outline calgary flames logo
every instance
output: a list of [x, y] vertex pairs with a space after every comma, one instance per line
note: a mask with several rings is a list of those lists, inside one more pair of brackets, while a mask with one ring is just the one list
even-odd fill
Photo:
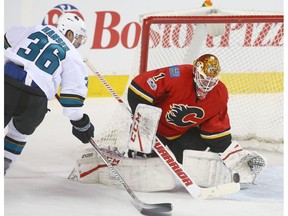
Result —
[[205, 115], [205, 114], [204, 110], [199, 107], [191, 106], [180, 104], [173, 104], [170, 108], [172, 109], [166, 113], [166, 121], [171, 124], [173, 124], [179, 127], [187, 127], [194, 124], [196, 124], [199, 122], [196, 120], [202, 119]]

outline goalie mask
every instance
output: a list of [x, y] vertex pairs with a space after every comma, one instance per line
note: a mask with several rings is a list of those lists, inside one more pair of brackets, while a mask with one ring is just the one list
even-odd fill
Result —
[[59, 18], [57, 23], [57, 27], [62, 34], [64, 35], [66, 34], [68, 30], [72, 31], [74, 35], [74, 38], [72, 42], [72, 43], [76, 49], [77, 48], [85, 43], [87, 38], [86, 33], [86, 25], [85, 23], [80, 17], [73, 13], [63, 13]]
[[211, 54], [204, 54], [194, 61], [193, 65], [194, 67], [194, 80], [197, 86], [196, 91], [197, 91], [197, 95], [200, 99], [204, 99], [209, 91], [211, 91], [218, 83], [220, 76], [219, 77], [220, 71], [220, 67], [219, 62], [217, 57]]

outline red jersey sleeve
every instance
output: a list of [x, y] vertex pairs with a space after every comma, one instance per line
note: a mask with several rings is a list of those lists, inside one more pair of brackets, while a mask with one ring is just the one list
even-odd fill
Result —
[[156, 105], [168, 97], [169, 94], [174, 85], [181, 85], [181, 83], [184, 78], [180, 77], [180, 70], [187, 70], [192, 71], [192, 66], [186, 65], [177, 65], [164, 68], [154, 70], [139, 74], [139, 75], [134, 78], [129, 87], [132, 91], [138, 95], [151, 103]]

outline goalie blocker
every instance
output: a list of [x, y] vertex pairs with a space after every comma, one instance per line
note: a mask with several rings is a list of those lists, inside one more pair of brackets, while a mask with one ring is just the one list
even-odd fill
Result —
[[[257, 178], [265, 166], [265, 161], [258, 153], [245, 150], [236, 142], [233, 142], [226, 151], [220, 154], [210, 152], [189, 150], [185, 150], [183, 156], [183, 167], [189, 175], [193, 178], [197, 185], [204, 187], [210, 187], [232, 182], [238, 182], [240, 177], [240, 183], [254, 183]], [[100, 150], [104, 151], [105, 155], [118, 171], [122, 173], [124, 178], [133, 190], [150, 192], [155, 191], [162, 191], [174, 189], [176, 185], [176, 181], [174, 177], [159, 157], [149, 158], [141, 158], [143, 157], [129, 158], [125, 157], [116, 150], [102, 149]], [[83, 183], [101, 183], [106, 185], [119, 187], [121, 186], [110, 173], [108, 169], [92, 148], [86, 148], [80, 150], [78, 154], [77, 165], [70, 178], [75, 179]]]
[[130, 129], [130, 133], [129, 137], [128, 146], [129, 149], [138, 152], [147, 153], [151, 153], [152, 151], [152, 146], [154, 145], [156, 137], [156, 133], [158, 126], [158, 125], [162, 111], [161, 109], [157, 107], [144, 104], [138, 104], [135, 111], [133, 118], [133, 122]]

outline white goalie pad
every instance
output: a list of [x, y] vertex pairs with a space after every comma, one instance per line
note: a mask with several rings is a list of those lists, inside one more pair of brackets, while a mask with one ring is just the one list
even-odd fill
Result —
[[[110, 162], [121, 175], [127, 184], [135, 191], [144, 191], [146, 192], [172, 190], [176, 185], [175, 178], [165, 165], [163, 163], [160, 158], [127, 158], [117, 152], [102, 148], [101, 150]], [[87, 148], [79, 150], [77, 158], [77, 165], [69, 179], [73, 179], [83, 183], [99, 183], [111, 186], [115, 186], [121, 188], [122, 186], [115, 178], [104, 162], [99, 157], [93, 148]]]
[[189, 150], [185, 150], [183, 154], [183, 167], [187, 172], [193, 178], [197, 185], [204, 187], [209, 187], [216, 186], [222, 184], [233, 182], [233, 173], [224, 165], [222, 161], [219, 157], [217, 153], [199, 151]]
[[152, 147], [155, 143], [156, 133], [158, 126], [159, 121], [162, 111], [161, 109], [156, 107], [144, 104], [139, 104], [136, 108], [135, 113], [133, 118], [133, 122], [131, 126], [130, 133], [130, 138], [128, 144], [128, 148], [135, 151], [145, 153], [151, 153], [152, 151]]

